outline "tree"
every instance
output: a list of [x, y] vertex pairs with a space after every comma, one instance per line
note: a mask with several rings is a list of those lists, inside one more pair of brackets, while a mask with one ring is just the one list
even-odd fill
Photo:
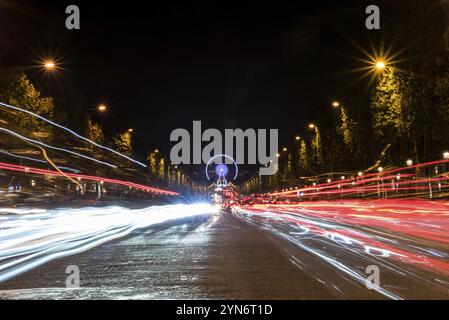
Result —
[[151, 152], [148, 156], [147, 158], [149, 165], [149, 173], [150, 175], [153, 179], [156, 178], [157, 174], [157, 161], [156, 154], [155, 152]]
[[420, 99], [412, 94], [415, 79], [411, 73], [402, 72], [393, 67], [388, 67], [379, 77], [377, 85], [371, 99], [371, 108], [372, 130], [375, 144], [377, 145], [376, 152], [377, 153], [384, 149], [387, 145], [392, 145], [390, 153], [385, 159], [399, 161], [405, 157], [404, 153], [411, 153], [408, 151], [411, 142], [416, 138], [417, 131], [412, 129], [417, 119], [424, 116], [422, 112], [418, 114], [416, 108], [420, 109], [424, 106], [417, 101]]
[[321, 135], [319, 129], [315, 125], [314, 132], [314, 136], [312, 137], [311, 144], [311, 157], [312, 161], [311, 166], [314, 170], [315, 172], [319, 172], [322, 168], [323, 161], [322, 152], [322, 148]]
[[102, 127], [97, 123], [94, 123], [89, 117], [88, 119], [88, 127], [87, 138], [91, 140], [100, 144], [102, 144], [104, 141], [104, 135]]
[[337, 132], [341, 135], [343, 143], [351, 152], [352, 153], [354, 153], [355, 149], [354, 138], [354, 133], [356, 125], [355, 121], [349, 116], [348, 112], [344, 106], [340, 106], [339, 111], [340, 109], [340, 124], [338, 128], [337, 127]]
[[165, 179], [165, 160], [162, 156], [159, 160], [158, 168], [157, 172], [158, 178], [162, 180]]
[[284, 172], [284, 180], [290, 180], [294, 178], [293, 161], [292, 154], [289, 153], [286, 160]]
[[114, 138], [114, 143], [115, 149], [119, 152], [129, 156], [133, 155], [132, 154], [132, 137], [131, 133], [127, 131], [126, 133], [120, 134]]
[[371, 103], [373, 131], [377, 140], [385, 144], [394, 142], [403, 137], [408, 135], [411, 120], [406, 117], [407, 93], [406, 89], [410, 82], [410, 78], [406, 78], [392, 68], [388, 68], [380, 77], [374, 94]]
[[439, 144], [447, 148], [448, 139], [449, 133], [449, 31], [446, 31], [443, 41], [443, 45], [436, 59], [436, 71], [433, 88], [433, 94], [438, 97], [436, 103], [438, 107], [434, 115], [438, 121], [434, 127], [435, 137], [439, 138]]
[[385, 17], [385, 25], [383, 35], [390, 44], [394, 42], [397, 48], [392, 51], [403, 52], [400, 57], [395, 57], [399, 62], [387, 67], [385, 71], [378, 80], [378, 84], [371, 101], [373, 119], [372, 123], [374, 138], [382, 144], [377, 146], [377, 151], [381, 150], [390, 143], [394, 144], [389, 151], [390, 156], [396, 156], [396, 161], [412, 156], [418, 161], [423, 161], [434, 158], [437, 150], [447, 143], [447, 101], [444, 101], [448, 91], [447, 80], [449, 75], [447, 71], [449, 66], [447, 41], [448, 33], [449, 9], [445, 3], [419, 0], [397, 0], [391, 2], [391, 9]]
[[303, 140], [301, 140], [299, 148], [299, 152], [298, 157], [299, 158], [298, 165], [298, 171], [299, 175], [303, 175], [309, 172], [310, 167], [309, 160], [309, 156], [306, 142]]
[[[54, 115], [54, 105], [52, 97], [43, 97], [39, 91], [35, 87], [24, 73], [19, 74], [10, 74], [0, 77], [0, 100], [5, 103], [30, 111], [46, 118], [52, 119]], [[52, 138], [52, 131], [53, 127], [45, 122], [25, 113], [13, 111], [7, 118], [15, 123], [20, 124], [20, 128], [33, 132], [36, 136], [42, 136]]]

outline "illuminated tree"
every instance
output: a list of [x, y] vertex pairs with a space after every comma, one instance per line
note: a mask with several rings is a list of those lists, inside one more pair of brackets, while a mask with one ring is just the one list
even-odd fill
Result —
[[[26, 75], [22, 73], [20, 74], [10, 74], [0, 77], [0, 100], [5, 103], [28, 110], [32, 112], [47, 118], [52, 119], [54, 115], [54, 108], [53, 99], [50, 97], [43, 97], [41, 94], [30, 81]], [[22, 129], [28, 130], [39, 136], [50, 137], [52, 136], [52, 126], [43, 121], [22, 112], [16, 112], [12, 113], [6, 108], [10, 113], [6, 113], [5, 117], [17, 124]]]
[[127, 131], [124, 133], [119, 135], [114, 138], [114, 144], [117, 151], [129, 156], [133, 155], [132, 154], [132, 137], [131, 132]]
[[164, 179], [165, 177], [165, 160], [162, 156], [159, 160], [158, 165], [158, 178], [160, 179]]
[[373, 132], [377, 140], [384, 144], [396, 142], [403, 137], [408, 136], [412, 119], [410, 117], [407, 112], [407, 87], [410, 82], [410, 78], [401, 74], [393, 68], [388, 68], [380, 77], [374, 94], [371, 101], [372, 119]]
[[341, 106], [340, 105], [339, 111], [340, 109], [340, 125], [337, 129], [338, 133], [342, 136], [343, 143], [350, 149], [354, 149], [354, 133], [356, 124], [355, 123], [353, 119], [349, 116], [348, 112], [345, 107]]
[[302, 174], [309, 172], [310, 167], [309, 162], [309, 158], [307, 146], [306, 142], [303, 140], [302, 139], [300, 144], [299, 151], [299, 169], [299, 173]]
[[322, 153], [321, 135], [319, 130], [316, 126], [314, 130], [315, 130], [314, 135], [311, 142], [311, 153], [312, 165], [316, 172], [323, 168], [322, 167], [323, 162]]
[[93, 123], [91, 119], [89, 117], [88, 120], [88, 125], [87, 138], [100, 144], [104, 142], [104, 135], [102, 127], [97, 123]]
[[148, 155], [147, 161], [148, 159], [149, 167], [150, 172], [149, 172], [151, 177], [155, 178], [157, 173], [157, 164], [156, 153], [152, 152]]

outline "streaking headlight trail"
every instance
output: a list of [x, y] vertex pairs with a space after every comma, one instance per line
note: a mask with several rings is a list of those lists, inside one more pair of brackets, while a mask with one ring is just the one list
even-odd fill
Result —
[[117, 151], [107, 147], [99, 144], [91, 140], [84, 137], [72, 130], [42, 116], [25, 109], [24, 109], [1, 102], [0, 101], [0, 105], [7, 108], [28, 114], [43, 121], [48, 123], [69, 133], [84, 141], [89, 143], [97, 147], [111, 152], [130, 161], [143, 167], [147, 167], [147, 165], [131, 158]]
[[0, 283], [55, 259], [79, 253], [95, 247], [112, 240], [126, 236], [135, 230], [144, 228], [171, 220], [214, 214], [219, 208], [205, 203], [200, 204], [154, 206], [141, 209], [132, 209], [116, 206], [97, 208], [90, 207], [75, 209], [56, 209], [44, 211], [36, 211], [29, 209], [3, 209], [0, 224]]

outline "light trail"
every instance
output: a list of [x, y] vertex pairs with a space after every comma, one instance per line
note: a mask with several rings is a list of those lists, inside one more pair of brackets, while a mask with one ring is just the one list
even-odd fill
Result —
[[[421, 282], [440, 291], [449, 297], [449, 223], [449, 202], [421, 200], [343, 200], [341, 201], [313, 201], [296, 204], [250, 205], [232, 207], [233, 212], [243, 219], [285, 239], [360, 283], [366, 279], [366, 275], [360, 270], [360, 266], [374, 264], [391, 271], [396, 279], [404, 278], [404, 283], [409, 279]], [[389, 291], [378, 291], [389, 298], [398, 298], [402, 295]]]
[[29, 174], [47, 175], [51, 176], [62, 177], [69, 176], [70, 178], [88, 180], [86, 181], [91, 181], [109, 183], [133, 188], [144, 191], [159, 194], [174, 196], [179, 194], [176, 192], [161, 189], [126, 181], [121, 180], [95, 176], [81, 174], [77, 174], [69, 173], [62, 174], [56, 171], [23, 166], [5, 163], [0, 162], [0, 169], [2, 169], [10, 171], [21, 172]]
[[[319, 200], [327, 197], [334, 196], [350, 198], [353, 197], [365, 197], [377, 194], [379, 196], [383, 193], [382, 197], [399, 197], [403, 196], [410, 197], [424, 195], [426, 190], [428, 197], [432, 198], [435, 192], [445, 191], [449, 192], [449, 173], [439, 173], [437, 165], [449, 165], [449, 160], [439, 160], [405, 167], [388, 170], [382, 172], [372, 173], [340, 179], [325, 183], [316, 184], [299, 188], [292, 188], [278, 192], [269, 193], [268, 196], [272, 197], [295, 198], [313, 198]], [[409, 172], [418, 168], [435, 172], [435, 176], [418, 176], [414, 173]]]
[[208, 216], [216, 212], [219, 208], [203, 203], [198, 204], [155, 206], [139, 209], [130, 209], [116, 206], [100, 208], [58, 209], [43, 211], [30, 211], [30, 209], [3, 208], [2, 213], [10, 213], [1, 217], [0, 224], [1, 231], [0, 236], [0, 282], [5, 281], [55, 259], [83, 252], [109, 241], [123, 237], [138, 229], [143, 229], [156, 224], [178, 219], [202, 216]]
[[44, 117], [30, 111], [14, 106], [1, 102], [0, 101], [0, 105], [17, 111], [26, 113], [41, 120], [70, 133], [78, 138], [95, 146], [102, 149], [107, 150], [132, 162], [144, 167], [148, 166], [144, 164], [125, 155], [105, 146], [99, 144], [95, 142], [80, 135], [74, 131], [57, 123], [50, 120]]
[[53, 146], [44, 143], [21, 135], [11, 130], [1, 127], [0, 126], [0, 131], [2, 131], [14, 136], [25, 141], [45, 147], [51, 149], [59, 151], [68, 153], [85, 159], [93, 161], [99, 164], [102, 164], [108, 166], [112, 168], [117, 168], [117, 166], [110, 163], [99, 160], [79, 153], [66, 149]]
[[[2, 149], [0, 149], [0, 153], [16, 158], [20, 159], [27, 160], [40, 163], [48, 164], [47, 162], [43, 160], [25, 156], [17, 155]], [[68, 167], [62, 166], [58, 166], [58, 168], [76, 173], [80, 173], [80, 170]]]

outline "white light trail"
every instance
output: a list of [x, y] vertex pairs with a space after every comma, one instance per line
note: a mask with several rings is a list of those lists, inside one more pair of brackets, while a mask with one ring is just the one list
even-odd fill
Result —
[[[6, 155], [17, 158], [27, 160], [36, 162], [43, 163], [47, 164], [47, 161], [42, 160], [30, 157], [18, 155], [14, 154], [2, 149], [0, 149], [0, 153], [6, 154]], [[80, 173], [80, 170], [75, 169], [63, 166], [58, 166], [58, 168], [76, 173]]]
[[52, 146], [44, 143], [21, 135], [11, 130], [1, 127], [0, 126], [0, 131], [2, 131], [17, 137], [23, 140], [43, 146], [47, 148], [64, 152], [89, 160], [108, 166], [112, 168], [117, 168], [117, 166], [91, 157], [62, 148]]
[[145, 164], [131, 158], [112, 149], [105, 146], [99, 144], [91, 140], [80, 135], [74, 131], [57, 123], [50, 120], [44, 117], [30, 111], [1, 102], [0, 101], [0, 105], [1, 105], [7, 108], [26, 113], [59, 128], [70, 133], [75, 136], [82, 140], [94, 145], [99, 148], [106, 150], [107, 150], [132, 162], [142, 166], [147, 167]]
[[150, 226], [172, 220], [205, 215], [210, 215], [216, 212], [220, 208], [204, 203], [199, 204], [154, 206], [141, 209], [130, 209], [116, 206], [100, 208], [58, 209], [35, 211], [28, 209], [3, 208], [1, 212], [7, 213], [0, 222], [0, 278], [0, 282], [5, 281], [55, 259], [79, 253], [95, 247], [104, 243], [127, 235], [137, 229], [146, 228]]

